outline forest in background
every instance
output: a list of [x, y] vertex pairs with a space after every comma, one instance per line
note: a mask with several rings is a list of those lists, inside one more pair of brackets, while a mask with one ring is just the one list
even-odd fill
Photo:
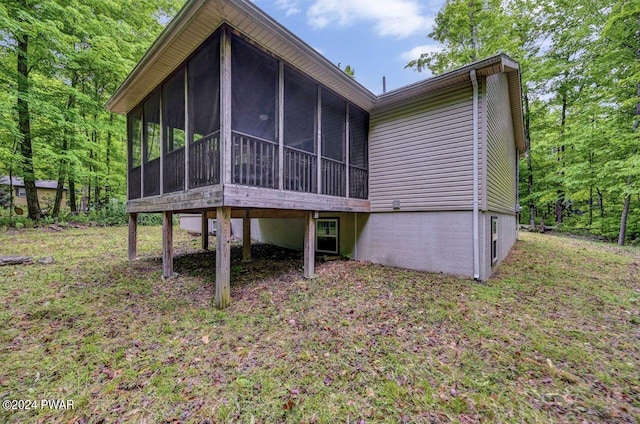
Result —
[[[122, 203], [126, 192], [126, 118], [105, 111], [104, 104], [126, 77], [169, 21], [184, 4], [184, 0], [5, 0], [0, 5], [0, 148], [0, 175], [24, 177], [28, 206], [28, 217], [34, 220], [41, 218], [44, 210], [48, 216], [57, 217], [64, 208], [61, 204], [62, 187], [67, 187], [70, 212], [76, 215], [82, 205], [91, 210], [109, 207], [115, 198]], [[58, 195], [48, 204], [38, 204], [33, 179], [58, 180]]]
[[631, 0], [448, 0], [436, 16], [436, 26], [428, 36], [442, 44], [441, 51], [424, 55], [406, 65], [419, 71], [428, 69], [437, 74], [498, 53], [506, 53], [520, 63], [522, 75], [525, 136], [528, 149], [519, 166], [521, 222], [535, 228], [542, 225], [573, 232], [597, 235], [611, 240], [640, 242], [640, 1]]
[[[606, 2], [599, 0], [448, 0], [437, 15], [435, 28], [428, 36], [442, 44], [440, 52], [424, 55], [406, 66], [420, 70], [430, 69], [434, 75], [503, 52], [521, 63], [526, 137], [529, 150], [520, 162], [521, 222], [536, 227], [542, 224], [564, 230], [593, 234], [622, 242], [640, 242], [640, 42], [640, 2], [629, 0]], [[124, 200], [126, 188], [126, 138], [124, 118], [104, 111], [104, 104], [162, 30], [164, 24], [179, 10], [185, 0], [52, 0], [46, 1], [6, 0], [0, 6], [0, 174], [24, 177], [30, 204], [28, 216], [37, 220], [43, 208], [53, 217], [61, 213], [59, 196], [50, 205], [35, 205], [33, 179], [51, 179], [68, 188], [71, 212], [76, 213], [81, 197], [93, 210], [109, 206], [113, 198]]]

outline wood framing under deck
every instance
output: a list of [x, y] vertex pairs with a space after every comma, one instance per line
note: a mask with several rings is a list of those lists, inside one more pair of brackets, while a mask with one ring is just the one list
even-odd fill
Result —
[[300, 192], [230, 184], [197, 188], [187, 191], [129, 200], [127, 204], [128, 213], [161, 212], [165, 211], [184, 212], [198, 210], [213, 210], [218, 207], [225, 206], [240, 208], [272, 209], [302, 211], [307, 210], [339, 212], [370, 212], [370, 204], [369, 200], [324, 195]]
[[[208, 246], [208, 219], [216, 219], [216, 280], [214, 294], [214, 301], [217, 308], [224, 309], [231, 303], [230, 287], [231, 229], [231, 218], [243, 219], [243, 261], [251, 261], [251, 219], [274, 218], [304, 218], [305, 223], [304, 246], [304, 278], [311, 278], [315, 277], [315, 238], [317, 211], [272, 209], [236, 208], [222, 206], [211, 210], [201, 211], [203, 238], [203, 247]], [[163, 242], [162, 263], [162, 274], [164, 278], [173, 277], [173, 211], [163, 211], [162, 238]], [[137, 213], [129, 213], [129, 260], [136, 259]]]

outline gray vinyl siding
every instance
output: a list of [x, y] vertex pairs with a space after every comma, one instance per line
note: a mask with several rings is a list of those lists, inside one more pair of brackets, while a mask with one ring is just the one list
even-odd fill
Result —
[[[402, 211], [470, 210], [473, 206], [473, 93], [471, 83], [465, 83], [434, 93], [430, 93], [387, 107], [374, 110], [371, 116], [369, 162], [369, 197], [372, 212], [393, 211], [393, 202], [398, 200]], [[483, 109], [479, 108], [480, 128], [483, 124]], [[480, 154], [484, 151], [481, 145]]]
[[486, 181], [487, 201], [487, 210], [515, 214], [517, 184], [516, 183], [516, 149], [507, 77], [505, 73], [488, 76], [486, 85], [487, 129], [487, 177]]

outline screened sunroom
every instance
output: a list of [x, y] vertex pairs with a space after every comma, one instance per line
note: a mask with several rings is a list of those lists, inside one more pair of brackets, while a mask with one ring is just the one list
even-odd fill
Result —
[[[212, 35], [169, 76], [128, 114], [128, 197], [132, 206], [139, 199], [154, 198], [161, 204], [160, 198], [180, 192], [226, 185], [245, 186], [298, 193], [305, 193], [352, 199], [366, 199], [368, 195], [367, 144], [369, 117], [367, 112], [283, 60], [256, 46], [224, 24]], [[251, 206], [245, 200], [242, 206], [261, 207], [260, 198], [253, 197]], [[225, 131], [230, 142], [224, 144]], [[332, 208], [350, 210], [352, 206]], [[293, 208], [282, 203], [281, 208]]]

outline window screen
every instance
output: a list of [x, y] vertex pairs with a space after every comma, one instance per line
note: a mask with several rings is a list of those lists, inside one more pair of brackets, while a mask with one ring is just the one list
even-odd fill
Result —
[[128, 117], [128, 130], [129, 152], [129, 163], [130, 169], [132, 169], [140, 166], [141, 162], [141, 151], [142, 129], [142, 109], [140, 106], [139, 108], [130, 113]]
[[354, 105], [350, 104], [349, 109], [350, 150], [350, 165], [362, 168], [367, 169], [367, 153], [368, 141], [369, 119], [369, 114]]
[[235, 36], [232, 41], [232, 128], [236, 131], [275, 142], [276, 104], [276, 86], [278, 71], [278, 64], [276, 60], [270, 57]]
[[160, 157], [160, 95], [159, 91], [155, 91], [144, 103], [144, 120], [145, 130], [144, 139], [145, 163]]
[[165, 151], [170, 152], [178, 149], [184, 147], [185, 141], [185, 98], [184, 75], [184, 68], [182, 68], [164, 84], [162, 93], [163, 113], [163, 118], [165, 145]]
[[346, 110], [346, 104], [344, 100], [327, 90], [323, 89], [321, 93], [321, 110], [322, 156], [342, 162], [344, 161], [344, 146], [345, 132]]
[[297, 73], [289, 68], [285, 68], [284, 80], [284, 145], [314, 153], [316, 149], [315, 135], [316, 131], [317, 85], [310, 80]]
[[203, 47], [188, 61], [188, 82], [190, 123], [192, 131], [191, 142], [199, 140], [206, 136], [219, 130], [220, 126], [220, 73], [219, 36], [217, 35], [204, 43]]

